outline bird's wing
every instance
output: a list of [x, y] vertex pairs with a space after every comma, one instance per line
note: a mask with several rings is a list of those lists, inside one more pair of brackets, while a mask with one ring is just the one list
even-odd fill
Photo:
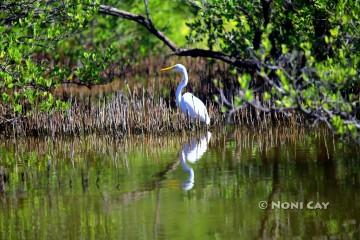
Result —
[[191, 93], [186, 93], [182, 95], [181, 107], [182, 111], [188, 114], [192, 118], [197, 118], [204, 122], [208, 124], [210, 120], [206, 107], [202, 101]]

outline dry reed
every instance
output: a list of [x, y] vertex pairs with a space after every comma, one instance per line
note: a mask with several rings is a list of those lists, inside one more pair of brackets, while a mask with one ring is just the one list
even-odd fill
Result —
[[[153, 133], [158, 134], [169, 132], [177, 132], [195, 129], [204, 128], [205, 126], [198, 122], [191, 122], [179, 109], [172, 107], [171, 100], [166, 100], [161, 97], [157, 97], [149, 96], [144, 90], [140, 93], [134, 91], [130, 94], [125, 94], [119, 91], [103, 98], [88, 98], [87, 101], [79, 100], [75, 98], [70, 100], [71, 106], [68, 110], [47, 112], [35, 111], [29, 116], [15, 120], [10, 124], [4, 125], [2, 129], [2, 134], [7, 135], [33, 135], [37, 136], [42, 135], [48, 135], [52, 136], [61, 135], [107, 134], [118, 136], [137, 134]], [[266, 128], [277, 123], [289, 125], [299, 121], [293, 118], [286, 118], [268, 114], [264, 114], [253, 109], [245, 108], [231, 116], [231, 124], [255, 127]], [[221, 113], [216, 105], [211, 104], [207, 106], [211, 120], [211, 127], [225, 124], [227, 120], [226, 115]]]
[[[239, 125], [267, 127], [274, 124], [296, 124], [303, 121], [302, 116], [294, 115], [290, 118], [275, 113], [265, 114], [251, 107], [244, 107], [230, 117], [220, 112], [221, 106], [212, 102], [213, 97], [217, 94], [216, 89], [212, 84], [212, 80], [219, 79], [227, 84], [228, 93], [232, 91], [234, 80], [231, 75], [227, 74], [228, 70], [226, 65], [217, 63], [209, 63], [201, 59], [182, 58], [181, 61], [175, 57], [172, 59], [159, 59], [155, 61], [150, 59], [143, 63], [126, 70], [131, 76], [125, 74], [123, 81], [116, 78], [103, 84], [91, 86], [81, 85], [70, 83], [63, 85], [54, 90], [54, 95], [67, 100], [70, 104], [70, 108], [65, 111], [40, 112], [35, 109], [31, 114], [23, 114], [22, 117], [12, 119], [12, 121], [0, 123], [0, 135], [31, 135], [35, 136], [44, 135], [54, 136], [59, 135], [108, 134], [119, 136], [134, 134], [176, 132], [197, 128], [202, 125], [198, 123], [193, 124], [176, 107], [174, 99], [174, 91], [179, 80], [177, 75], [158, 75], [158, 68], [181, 62], [188, 66], [190, 81], [186, 91], [193, 92], [206, 102], [213, 127], [228, 122]], [[142, 82], [136, 81], [135, 78], [142, 79]], [[121, 76], [121, 72], [113, 74]], [[164, 90], [168, 91], [164, 97]], [[138, 77], [141, 73], [146, 75]]]

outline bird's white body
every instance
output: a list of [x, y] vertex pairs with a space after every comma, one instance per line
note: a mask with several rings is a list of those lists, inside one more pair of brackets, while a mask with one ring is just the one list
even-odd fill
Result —
[[189, 115], [190, 117], [194, 119], [198, 119], [202, 122], [206, 123], [208, 126], [210, 123], [210, 118], [207, 111], [206, 107], [202, 101], [191, 93], [187, 92], [182, 95], [182, 98], [180, 104], [180, 108], [184, 113]]
[[194, 120], [198, 120], [207, 124], [208, 126], [210, 123], [210, 118], [207, 111], [205, 104], [198, 98], [192, 94], [188, 92], [182, 94], [182, 90], [187, 86], [188, 82], [188, 76], [186, 68], [181, 64], [177, 64], [173, 66], [168, 68], [162, 69], [162, 71], [166, 70], [170, 70], [172, 69], [182, 74], [182, 79], [176, 90], [176, 100], [178, 107], [180, 107], [181, 111], [186, 114], [192, 119]]

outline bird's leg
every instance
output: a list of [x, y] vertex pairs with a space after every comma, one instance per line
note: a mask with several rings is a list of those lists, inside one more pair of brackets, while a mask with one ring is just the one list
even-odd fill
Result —
[[196, 129], [196, 122], [192, 121], [191, 122], [191, 131], [195, 131]]
[[194, 120], [189, 117], [190, 121], [190, 130], [193, 131], [196, 129], [196, 122], [192, 121]]
[[192, 132], [194, 129], [194, 125], [192, 120], [190, 116], [191, 115], [188, 115], [189, 127], [189, 128]]
[[187, 111], [187, 115], [186, 113], [187, 117], [188, 123], [188, 129], [192, 131], [194, 130], [194, 128], [192, 120], [190, 116], [189, 111]]

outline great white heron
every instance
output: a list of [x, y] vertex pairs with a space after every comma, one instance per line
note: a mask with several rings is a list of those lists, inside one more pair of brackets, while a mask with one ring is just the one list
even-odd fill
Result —
[[181, 64], [176, 64], [176, 65], [169, 67], [161, 69], [160, 72], [165, 71], [172, 70], [181, 74], [182, 75], [182, 79], [176, 90], [176, 103], [183, 113], [187, 114], [191, 119], [195, 120], [199, 120], [202, 122], [206, 123], [206, 125], [210, 125], [210, 118], [208, 112], [204, 103], [198, 98], [191, 93], [187, 92], [182, 95], [182, 90], [187, 86], [188, 82], [188, 74], [186, 68]]

